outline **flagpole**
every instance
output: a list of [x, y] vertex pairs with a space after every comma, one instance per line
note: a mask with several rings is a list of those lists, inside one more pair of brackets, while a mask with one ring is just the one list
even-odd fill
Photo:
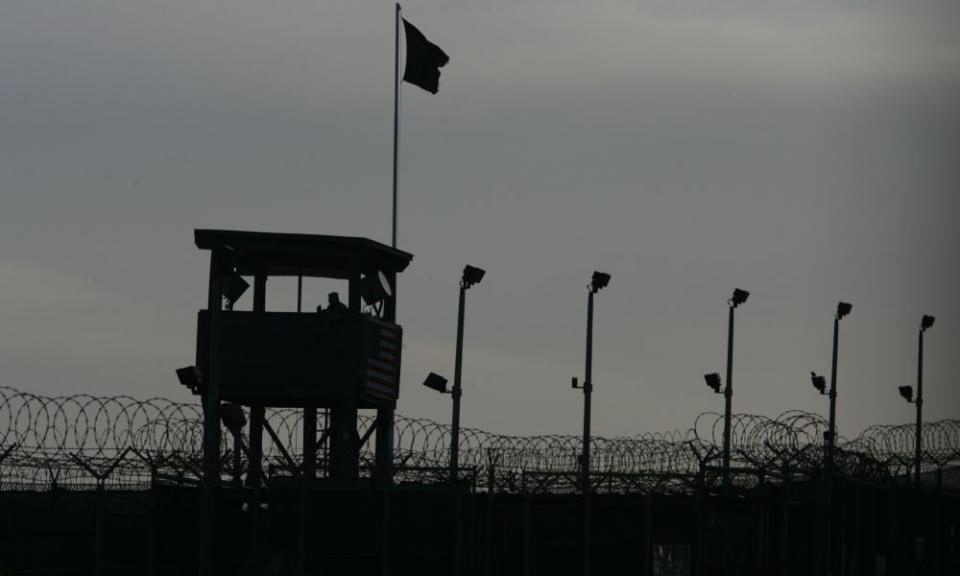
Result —
[[398, 207], [398, 144], [399, 128], [398, 124], [399, 106], [399, 38], [400, 16], [401, 7], [399, 3], [396, 3], [395, 20], [395, 81], [394, 86], [395, 90], [394, 115], [393, 165], [393, 199], [392, 222], [392, 247], [397, 249]]

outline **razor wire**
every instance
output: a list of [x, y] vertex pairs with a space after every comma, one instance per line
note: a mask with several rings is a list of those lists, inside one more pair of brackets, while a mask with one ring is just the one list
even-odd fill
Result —
[[[159, 480], [187, 484], [200, 482], [203, 466], [203, 410], [200, 405], [155, 398], [142, 400], [127, 396], [43, 396], [0, 386], [0, 490], [27, 489], [147, 488]], [[716, 480], [722, 451], [724, 415], [704, 412], [688, 431], [607, 438], [591, 437], [591, 481], [600, 491], [681, 491]], [[507, 436], [464, 427], [460, 434], [460, 469], [482, 490], [576, 492], [582, 446], [579, 435]], [[826, 421], [820, 415], [790, 410], [776, 417], [735, 413], [731, 419], [731, 467], [736, 485], [749, 486], [765, 479], [781, 479], [787, 470], [813, 477], [824, 470]], [[855, 439], [837, 438], [834, 461], [834, 472], [881, 481], [902, 479], [913, 466], [915, 431], [914, 425], [871, 425]], [[394, 423], [394, 477], [397, 482], [436, 482], [445, 480], [449, 457], [450, 427], [430, 420], [397, 416]], [[269, 476], [288, 475], [302, 463], [303, 411], [292, 408], [266, 409], [266, 423], [275, 434], [263, 436], [261, 469]], [[923, 424], [922, 468], [927, 473], [960, 463], [960, 419]], [[246, 453], [236, 455], [232, 434], [221, 425], [221, 468], [225, 480], [236, 479], [249, 468]], [[370, 475], [375, 463], [372, 429], [377, 418], [361, 413], [357, 423], [357, 437], [367, 439], [360, 447], [361, 472]], [[324, 473], [327, 451], [323, 441], [332, 434], [325, 415], [317, 421], [320, 444], [318, 468]], [[241, 432], [241, 442], [249, 442], [249, 437]]]

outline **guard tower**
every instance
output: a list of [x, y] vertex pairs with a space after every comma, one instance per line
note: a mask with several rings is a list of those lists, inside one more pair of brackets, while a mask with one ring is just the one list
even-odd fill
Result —
[[[205, 476], [208, 482], [219, 482], [219, 424], [225, 401], [250, 408], [247, 485], [260, 484], [265, 407], [293, 407], [303, 409], [302, 475], [307, 479], [316, 475], [317, 409], [327, 408], [331, 417], [326, 433], [329, 449], [329, 477], [347, 481], [359, 477], [360, 440], [357, 429], [357, 409], [376, 409], [376, 476], [389, 481], [392, 459], [394, 409], [398, 397], [403, 328], [396, 324], [396, 275], [409, 265], [412, 255], [365, 238], [316, 235], [213, 230], [195, 230], [196, 247], [211, 252], [207, 309], [199, 311], [197, 333], [196, 393], [203, 396]], [[305, 276], [347, 281], [346, 303], [319, 311], [301, 311], [302, 280]], [[298, 277], [297, 312], [266, 312], [265, 297], [270, 277]], [[233, 304], [251, 283], [245, 279], [253, 279], [253, 310], [234, 311]]]

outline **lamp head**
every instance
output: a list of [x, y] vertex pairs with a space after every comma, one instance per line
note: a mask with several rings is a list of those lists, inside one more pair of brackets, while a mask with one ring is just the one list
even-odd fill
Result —
[[935, 317], [928, 315], [923, 315], [921, 322], [921, 331], [925, 331], [933, 326], [935, 321]]
[[392, 290], [386, 275], [380, 270], [375, 273], [367, 274], [360, 282], [359, 290], [361, 297], [367, 304], [372, 305], [382, 301], [388, 298], [392, 295]]
[[198, 366], [194, 365], [180, 368], [175, 371], [179, 382], [190, 390], [192, 394], [201, 395], [204, 393], [204, 385], [201, 371]]
[[485, 270], [469, 265], [465, 265], [462, 276], [462, 282], [465, 288], [468, 288], [480, 282], [483, 278], [485, 274]]
[[442, 393], [448, 393], [447, 386], [447, 379], [444, 377], [435, 373], [431, 372], [426, 378], [423, 383], [423, 385], [436, 391]]
[[738, 288], [736, 288], [733, 293], [732, 297], [730, 301], [732, 306], [735, 308], [742, 304], [746, 302], [750, 294], [748, 291]]
[[605, 273], [597, 271], [593, 271], [590, 287], [591, 291], [595, 293], [604, 288], [608, 285], [611, 278], [610, 274]]
[[815, 372], [811, 372], [811, 378], [813, 386], [818, 390], [820, 394], [824, 394], [826, 389], [826, 383], [825, 378], [821, 375], [816, 374]]
[[852, 304], [845, 302], [839, 302], [837, 306], [837, 310], [836, 314], [838, 319], [842, 319], [850, 313], [852, 309]]
[[900, 386], [898, 389], [901, 396], [908, 402], [913, 403], [913, 390], [912, 386]]
[[223, 297], [228, 300], [230, 308], [236, 303], [249, 287], [249, 283], [238, 274], [232, 273], [223, 278], [222, 291]]
[[712, 389], [716, 393], [720, 393], [721, 383], [721, 376], [717, 373], [711, 373], [703, 376], [708, 387]]

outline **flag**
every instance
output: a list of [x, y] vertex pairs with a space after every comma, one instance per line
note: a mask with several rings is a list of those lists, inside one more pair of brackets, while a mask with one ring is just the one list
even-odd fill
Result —
[[430, 93], [437, 94], [440, 74], [439, 69], [448, 63], [449, 58], [445, 52], [427, 39], [419, 30], [403, 18], [406, 43], [406, 62], [403, 80], [420, 87]]

